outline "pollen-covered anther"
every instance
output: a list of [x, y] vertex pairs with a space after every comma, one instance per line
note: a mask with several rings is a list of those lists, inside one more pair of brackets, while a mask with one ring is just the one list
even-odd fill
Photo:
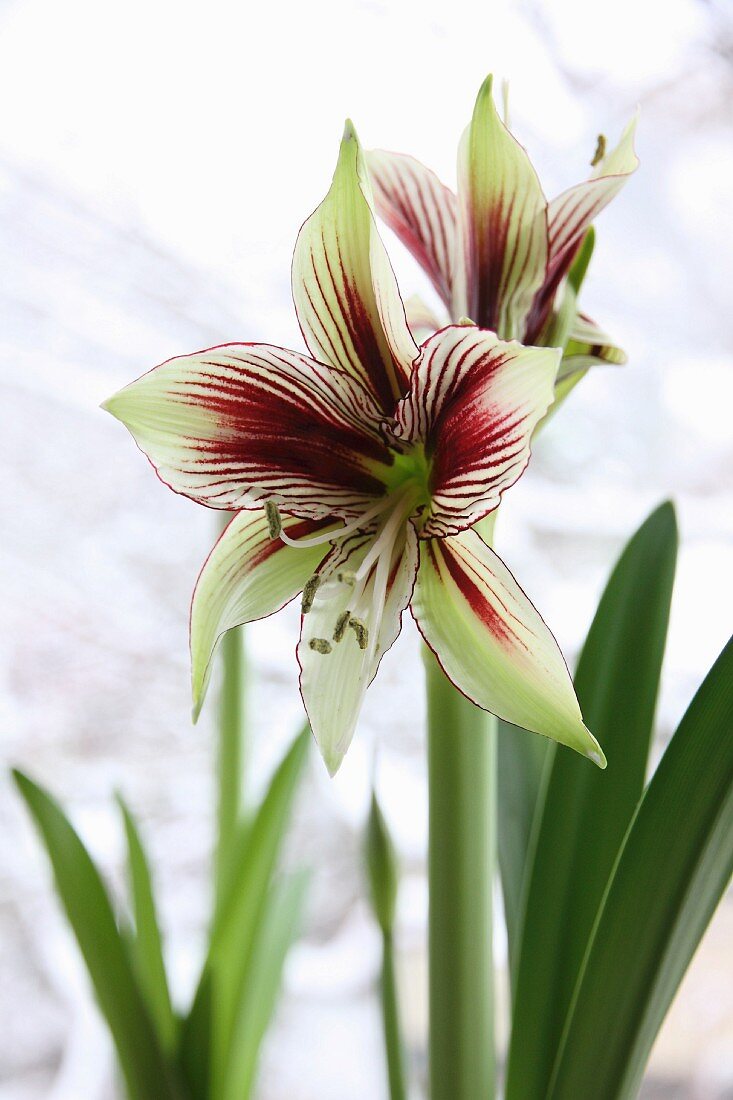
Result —
[[345, 610], [337, 619], [333, 635], [333, 641], [337, 643], [341, 642], [345, 634], [346, 629], [350, 622], [351, 614], [349, 610]]
[[595, 167], [605, 158], [606, 152], [607, 140], [604, 134], [598, 134], [595, 153], [590, 163], [591, 167]]
[[319, 638], [312, 638], [309, 642], [310, 649], [323, 655], [326, 655], [332, 652], [332, 645], [327, 639]]
[[312, 608], [316, 593], [321, 583], [321, 577], [317, 574], [313, 574], [306, 583], [303, 589], [301, 601], [301, 613], [304, 615], [309, 613]]
[[274, 501], [269, 500], [265, 502], [265, 510], [269, 531], [269, 538], [274, 539], [279, 537], [282, 531], [282, 521], [279, 509], [277, 505]]
[[361, 650], [366, 650], [369, 638], [368, 630], [365, 624], [360, 620], [351, 616], [348, 621], [348, 625], [355, 632], [358, 645]]

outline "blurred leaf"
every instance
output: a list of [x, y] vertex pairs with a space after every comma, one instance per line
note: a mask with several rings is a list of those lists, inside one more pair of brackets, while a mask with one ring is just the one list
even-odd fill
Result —
[[212, 984], [210, 971], [205, 971], [196, 990], [193, 1004], [190, 1010], [180, 1023], [177, 1063], [181, 1077], [187, 1087], [187, 1097], [191, 1100], [208, 1100], [210, 1093], [212, 1050]]
[[136, 822], [121, 796], [117, 795], [117, 800], [123, 816], [128, 850], [128, 860], [135, 926], [133, 942], [133, 959], [136, 969], [138, 980], [157, 1030], [163, 1049], [169, 1054], [173, 1052], [176, 1039], [176, 1021], [172, 1007], [165, 968], [161, 936], [156, 909], [149, 865]]
[[507, 1100], [534, 1100], [545, 1093], [582, 961], [604, 890], [625, 833], [643, 789], [666, 636], [677, 549], [677, 530], [673, 507], [667, 502], [652, 513], [626, 546], [605, 589], [580, 658], [574, 683], [586, 722], [600, 742], [608, 758], [608, 769], [602, 773], [568, 751], [554, 751], [536, 836], [521, 928], [507, 1083]]
[[[294, 798], [307, 756], [311, 735], [307, 726], [297, 737], [275, 772], [260, 806], [249, 821], [242, 822], [232, 845], [223, 894], [215, 915], [207, 957], [191, 1014], [184, 1028], [184, 1035], [192, 1036], [204, 1052], [211, 1043], [210, 1087], [211, 1095], [218, 1098], [222, 1093], [243, 986], [259, 923], [263, 919], [269, 890], [278, 859]], [[210, 1027], [210, 1036], [203, 1035], [203, 1030]], [[211, 987], [205, 997], [202, 992], [206, 986]]]
[[365, 859], [371, 904], [377, 921], [385, 934], [391, 933], [394, 922], [398, 888], [398, 864], [397, 855], [375, 792], [373, 791], [365, 838]]
[[262, 918], [257, 926], [239, 1002], [225, 1077], [223, 1100], [247, 1100], [251, 1096], [261, 1045], [274, 1011], [281, 985], [284, 963], [289, 949], [296, 937], [302, 915], [308, 876], [302, 873], [285, 880], [271, 889]]
[[[217, 899], [221, 899], [225, 889], [225, 878], [242, 810], [244, 754], [246, 722], [247, 663], [243, 628], [235, 628], [226, 632], [220, 643], [222, 675], [218, 713], [217, 748], [217, 839], [215, 855], [215, 886]], [[224, 528], [232, 518], [230, 513], [225, 513]]]
[[733, 872], [733, 639], [723, 651], [691, 703], [644, 796], [627, 835], [606, 894], [573, 1003], [549, 1095], [552, 1100], [572, 1100], [590, 1095], [596, 1100], [631, 1100], [636, 1096], [651, 1047], [673, 997]]
[[532, 833], [532, 827], [541, 790], [543, 774], [550, 745], [547, 739], [499, 720], [498, 726], [498, 850], [510, 960], [510, 976], [513, 985], [516, 978], [517, 933], [520, 920], [523, 882]]
[[118, 930], [109, 897], [98, 871], [81, 841], [56, 801], [21, 772], [13, 771], [15, 782], [39, 830], [53, 867], [59, 895], [80, 947], [102, 1011], [112, 1034], [131, 1100], [174, 1100], [179, 1094], [174, 1087], [125, 944]]

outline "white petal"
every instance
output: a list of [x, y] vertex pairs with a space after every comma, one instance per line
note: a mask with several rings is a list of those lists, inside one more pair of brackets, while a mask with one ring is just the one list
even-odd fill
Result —
[[[195, 713], [200, 710], [209, 681], [214, 651], [221, 636], [229, 629], [274, 614], [299, 593], [331, 548], [329, 544], [306, 548], [294, 548], [270, 537], [268, 521], [263, 510], [240, 511], [226, 527], [201, 570], [193, 595], [190, 623], [193, 692]], [[307, 538], [337, 525], [282, 516], [283, 528], [291, 538]]]
[[[298, 657], [301, 668], [301, 692], [313, 732], [330, 774], [335, 774], [351, 742], [367, 688], [375, 676], [382, 657], [396, 639], [401, 629], [401, 617], [412, 595], [417, 564], [417, 539], [412, 525], [406, 524], [403, 539], [396, 545], [390, 573], [388, 564], [380, 563], [371, 571], [361, 608], [354, 609], [354, 590], [348, 582], [338, 579], [343, 570], [355, 572], [373, 544], [371, 537], [353, 537], [344, 541], [324, 566], [324, 580], [316, 595], [312, 608], [303, 618]], [[357, 631], [347, 626], [339, 642], [333, 637], [340, 618], [349, 608], [356, 613], [367, 632], [365, 649], [360, 647]], [[328, 646], [329, 652], [318, 652]]]
[[584, 725], [568, 669], [553, 635], [501, 559], [487, 546], [475, 531], [466, 531], [455, 537], [420, 542], [420, 564], [411, 608], [424, 639], [436, 655], [447, 676], [473, 702], [509, 722], [567, 745], [604, 767], [605, 762], [600, 747]]

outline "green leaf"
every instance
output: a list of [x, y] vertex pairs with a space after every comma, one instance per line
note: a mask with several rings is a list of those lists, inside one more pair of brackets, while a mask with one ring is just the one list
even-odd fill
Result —
[[162, 1047], [168, 1053], [172, 1053], [175, 1045], [177, 1025], [171, 1002], [164, 960], [161, 935], [157, 915], [149, 865], [136, 822], [122, 797], [118, 795], [117, 800], [123, 816], [128, 850], [128, 861], [135, 927], [135, 932], [132, 944], [133, 958], [139, 983], [152, 1018], [156, 1026]]
[[274, 1011], [281, 985], [284, 961], [297, 933], [302, 915], [308, 876], [300, 873], [273, 887], [268, 898], [263, 917], [257, 928], [239, 1002], [225, 1078], [223, 1100], [247, 1100], [251, 1096], [262, 1042]]
[[505, 918], [509, 946], [511, 983], [516, 977], [517, 934], [520, 921], [523, 882], [536, 808], [540, 795], [543, 772], [550, 747], [548, 740], [500, 720], [498, 726], [498, 853], [503, 893]]
[[398, 857], [375, 791], [373, 791], [366, 831], [364, 855], [371, 903], [375, 917], [385, 935], [391, 934], [394, 924], [398, 890], [399, 876]]
[[[276, 770], [263, 800], [250, 822], [242, 822], [233, 844], [225, 877], [225, 890], [215, 916], [208, 952], [191, 1015], [183, 1032], [195, 1041], [204, 1053], [211, 1043], [210, 1087], [212, 1096], [221, 1096], [232, 1048], [233, 1035], [247, 970], [260, 923], [264, 918], [267, 898], [296, 792], [306, 759], [311, 737], [307, 726], [298, 736]], [[208, 1037], [201, 1032], [210, 1027], [214, 1028]], [[211, 990], [204, 996], [207, 984]]]
[[176, 1061], [182, 1079], [185, 1083], [188, 1097], [192, 1100], [209, 1100], [212, 1057], [212, 973], [206, 969], [200, 980], [191, 1009], [181, 1022], [179, 1032], [179, 1041]]
[[549, 1096], [553, 1100], [572, 1100], [590, 1095], [596, 1100], [631, 1100], [636, 1096], [651, 1047], [678, 986], [733, 871], [733, 638], [723, 651], [691, 703], [644, 796], [626, 838], [606, 894], [576, 993]]
[[83, 955], [102, 1012], [110, 1028], [131, 1100], [175, 1100], [179, 1095], [174, 1086], [124, 941], [120, 935], [107, 891], [92, 859], [58, 804], [48, 793], [19, 771], [13, 771], [14, 780], [39, 830], [53, 867], [58, 893]]
[[603, 893], [625, 833], [643, 789], [666, 636], [677, 549], [677, 531], [673, 507], [666, 502], [651, 515], [629, 542], [612, 574], [595, 615], [578, 666], [575, 682], [585, 721], [601, 743], [608, 758], [608, 770], [602, 774], [568, 752], [555, 751], [538, 824], [523, 913], [507, 1079], [507, 1100], [533, 1100], [545, 1094], [583, 957]]
[[595, 231], [592, 224], [586, 232], [576, 256], [568, 273], [568, 283], [577, 296], [585, 279], [595, 246]]

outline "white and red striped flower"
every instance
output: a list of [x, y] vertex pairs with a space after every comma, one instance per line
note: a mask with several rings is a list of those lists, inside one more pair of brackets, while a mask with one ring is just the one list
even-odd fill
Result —
[[[459, 146], [457, 196], [428, 169], [410, 156], [375, 150], [366, 155], [378, 213], [412, 253], [429, 276], [450, 317], [456, 322], [465, 316], [502, 337], [545, 346], [562, 346], [567, 351], [558, 374], [558, 384], [598, 362], [624, 363], [626, 356], [596, 324], [576, 309], [577, 285], [567, 278], [585, 240], [588, 251], [593, 239], [586, 236], [596, 216], [617, 194], [639, 164], [633, 146], [635, 119], [627, 126], [617, 146], [605, 156], [605, 141], [600, 139], [592, 178], [569, 189], [548, 203], [528, 155], [499, 117], [492, 95], [492, 77], [487, 78], [479, 93], [471, 121]], [[410, 319], [413, 329], [422, 333], [440, 327], [441, 322], [417, 305]]]
[[201, 571], [191, 606], [191, 643], [195, 708], [201, 708], [217, 641], [228, 628], [272, 614], [302, 592], [302, 630], [298, 650], [303, 698], [313, 730], [329, 770], [335, 773], [351, 740], [365, 691], [399, 632], [403, 612], [409, 605], [423, 636], [457, 687], [476, 703], [524, 727], [563, 742], [603, 764], [602, 752], [584, 725], [568, 671], [553, 636], [508, 569], [472, 526], [498, 506], [502, 493], [519, 478], [529, 459], [531, 433], [551, 402], [560, 352], [502, 341], [477, 327], [450, 326], [415, 347], [396, 282], [374, 222], [363, 156], [352, 128], [347, 125], [331, 190], [298, 235], [293, 262], [293, 292], [298, 318], [311, 356], [263, 344], [229, 344], [163, 363], [115, 395], [105, 407], [126, 425], [166, 485], [206, 506], [237, 511]]

